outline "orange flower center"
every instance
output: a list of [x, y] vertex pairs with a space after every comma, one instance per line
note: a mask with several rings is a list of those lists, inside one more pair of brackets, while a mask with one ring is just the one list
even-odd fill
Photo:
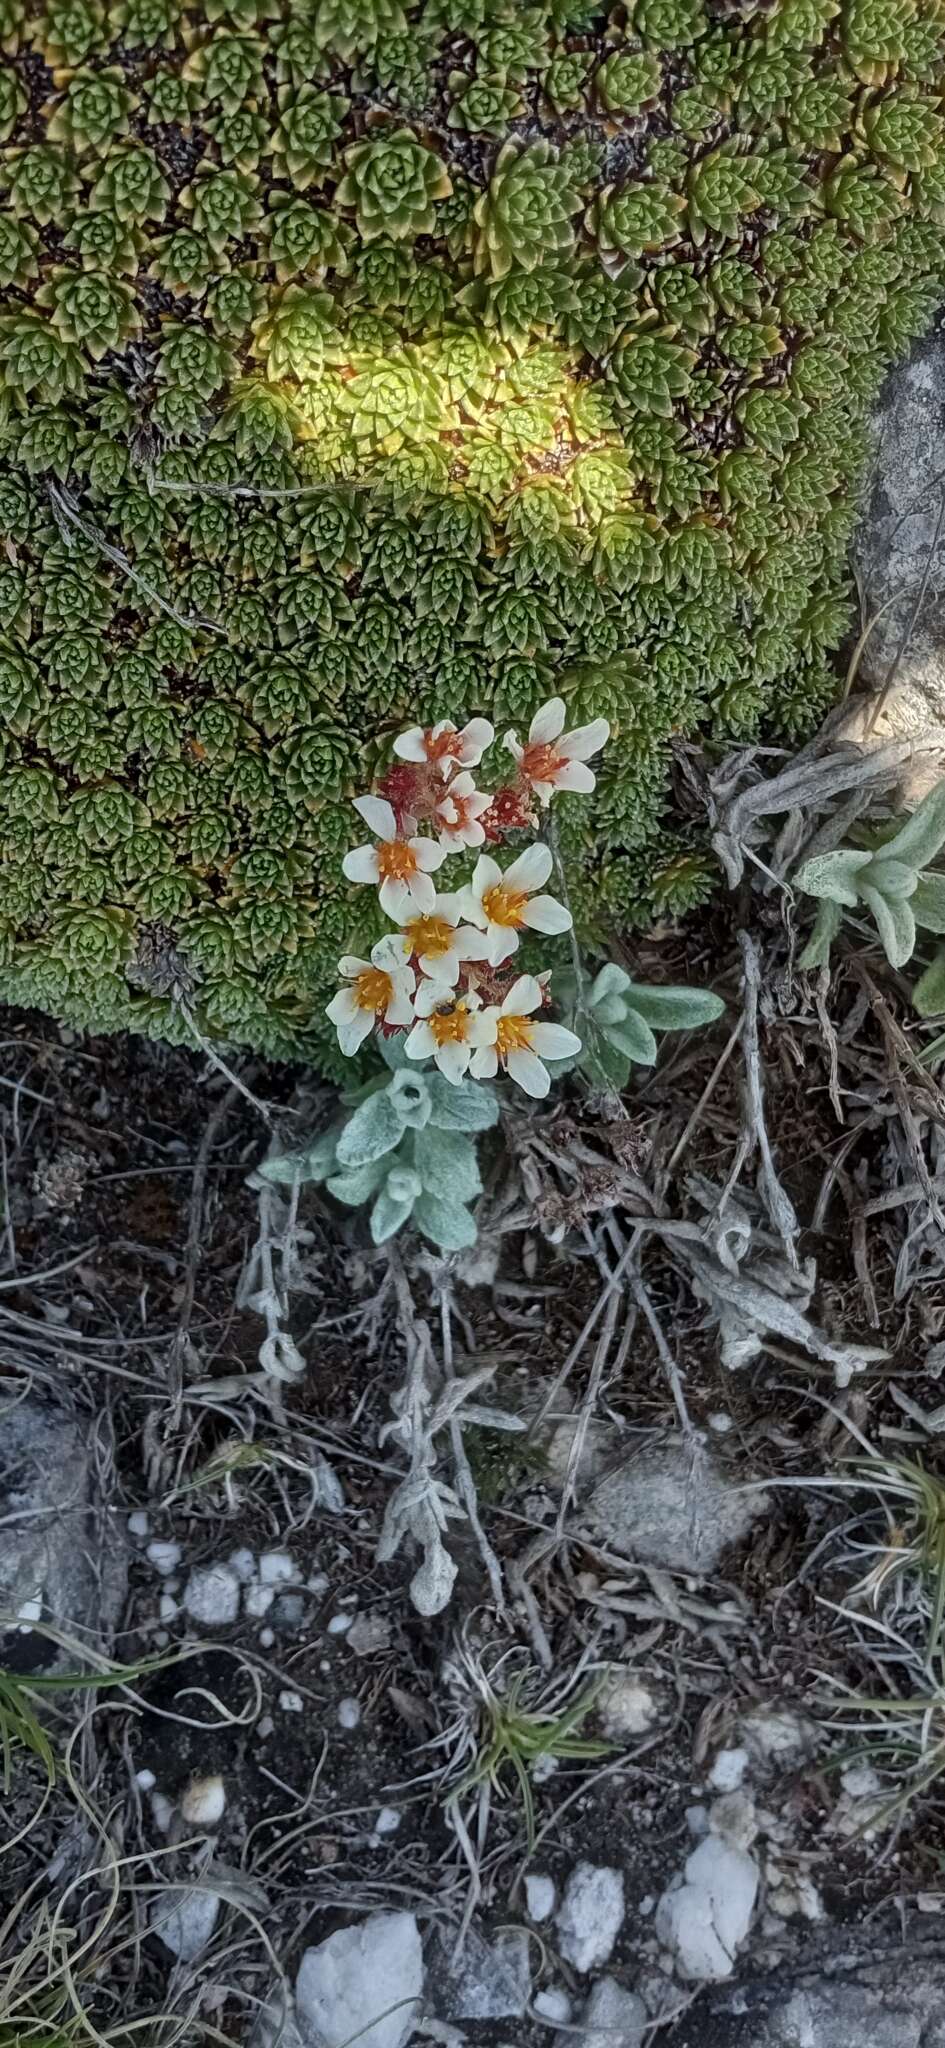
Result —
[[409, 941], [412, 952], [418, 955], [439, 956], [447, 952], [456, 936], [454, 928], [445, 918], [431, 915], [415, 918], [405, 928], [405, 934]]
[[382, 881], [387, 879], [408, 880], [417, 870], [417, 859], [411, 847], [406, 841], [382, 841], [378, 849], [379, 874]]
[[456, 729], [447, 729], [435, 737], [431, 734], [425, 740], [425, 749], [428, 759], [432, 762], [439, 762], [445, 759], [458, 758], [462, 750], [460, 735]]
[[364, 970], [357, 976], [354, 986], [358, 1008], [375, 1013], [386, 1010], [392, 994], [392, 984], [390, 975], [382, 970], [373, 967]]
[[465, 1003], [460, 1002], [448, 1010], [435, 1011], [431, 1016], [429, 1022], [436, 1045], [440, 1047], [448, 1043], [465, 1043], [469, 1018], [469, 1012]]
[[565, 762], [552, 743], [536, 743], [524, 748], [521, 764], [521, 769], [527, 779], [538, 782], [553, 781]]
[[524, 924], [524, 911], [527, 904], [527, 893], [514, 890], [502, 885], [496, 885], [484, 892], [482, 899], [483, 910], [490, 922], [502, 927], [520, 929]]
[[500, 1015], [497, 1026], [496, 1047], [498, 1054], [503, 1057], [515, 1050], [526, 1049], [530, 1046], [532, 1025], [530, 1019], [524, 1016]]

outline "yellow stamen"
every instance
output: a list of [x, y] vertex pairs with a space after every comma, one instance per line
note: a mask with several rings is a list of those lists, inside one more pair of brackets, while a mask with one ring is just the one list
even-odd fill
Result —
[[448, 952], [456, 936], [455, 929], [445, 918], [431, 915], [414, 918], [404, 929], [413, 954], [438, 957]]
[[391, 999], [392, 985], [390, 974], [373, 967], [362, 971], [355, 980], [354, 989], [358, 1008], [376, 1013], [386, 1009]]
[[417, 870], [417, 862], [415, 854], [407, 842], [393, 841], [386, 841], [381, 843], [378, 849], [379, 872], [381, 880], [393, 879], [400, 880], [408, 880]]
[[465, 1003], [460, 1002], [448, 1010], [434, 1011], [429, 1020], [431, 1029], [437, 1048], [449, 1043], [464, 1043], [467, 1036], [467, 1028], [470, 1020], [469, 1012]]
[[520, 767], [528, 780], [536, 782], [554, 781], [557, 774], [564, 765], [564, 761], [553, 744], [535, 743], [525, 747]]
[[524, 1016], [500, 1015], [497, 1026], [496, 1048], [499, 1055], [504, 1057], [511, 1051], [530, 1048], [532, 1025], [530, 1019]]
[[524, 911], [528, 900], [526, 892], [518, 891], [502, 885], [496, 885], [484, 892], [482, 899], [482, 907], [489, 921], [501, 927], [519, 929], [524, 926]]

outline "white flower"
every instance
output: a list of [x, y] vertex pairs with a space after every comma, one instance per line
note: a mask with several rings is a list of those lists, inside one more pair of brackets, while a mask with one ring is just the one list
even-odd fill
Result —
[[449, 720], [440, 721], [430, 729], [417, 726], [400, 735], [394, 742], [394, 752], [401, 759], [414, 763], [437, 766], [446, 777], [456, 765], [464, 769], [476, 767], [494, 737], [494, 729], [488, 720], [476, 716], [460, 730]]
[[500, 1061], [513, 1081], [532, 1097], [541, 1098], [549, 1092], [550, 1077], [541, 1057], [559, 1060], [574, 1055], [581, 1050], [581, 1040], [576, 1034], [560, 1024], [533, 1020], [531, 1013], [542, 1007], [542, 989], [537, 979], [528, 975], [517, 978], [499, 1007], [489, 1006], [476, 1020], [477, 1047], [471, 1060], [471, 1071], [478, 1079], [495, 1076]]
[[455, 987], [463, 962], [488, 959], [489, 939], [483, 931], [469, 926], [460, 926], [461, 906], [458, 893], [437, 894], [432, 913], [412, 916], [405, 921], [403, 931], [411, 954], [416, 956], [423, 974], [448, 987]]
[[482, 845], [485, 840], [485, 832], [479, 821], [481, 814], [490, 808], [492, 800], [490, 795], [476, 790], [472, 774], [464, 771], [454, 777], [435, 806], [434, 820], [441, 842], [451, 850]]
[[609, 740], [610, 726], [606, 719], [600, 718], [569, 733], [564, 733], [565, 701], [557, 696], [541, 707], [532, 720], [524, 748], [513, 732], [506, 734], [504, 743], [517, 762], [520, 772], [543, 806], [547, 806], [556, 791], [592, 792], [597, 778], [586, 763]]
[[341, 1050], [347, 1056], [354, 1054], [378, 1021], [406, 1029], [412, 1024], [415, 977], [409, 962], [411, 948], [401, 934], [387, 934], [372, 949], [370, 962], [354, 956], [343, 956], [338, 968], [348, 985], [338, 992], [327, 1007], [327, 1015], [336, 1026]]
[[527, 928], [547, 934], [559, 934], [571, 928], [572, 920], [569, 910], [548, 895], [531, 896], [548, 880], [552, 867], [551, 851], [543, 842], [536, 842], [524, 850], [504, 873], [493, 858], [482, 854], [477, 862], [471, 884], [459, 893], [464, 915], [486, 932], [489, 939], [489, 960], [498, 966], [518, 948], [520, 930]]
[[393, 809], [386, 800], [368, 795], [354, 800], [354, 807], [380, 841], [379, 847], [367, 845], [348, 851], [342, 864], [344, 874], [351, 882], [379, 884], [380, 905], [389, 917], [397, 921], [408, 914], [412, 906], [420, 912], [433, 911], [436, 893], [431, 877], [447, 857], [447, 849], [435, 841], [418, 837], [414, 819], [404, 818], [400, 835]]
[[478, 1042], [476, 1032], [479, 998], [471, 992], [458, 997], [442, 983], [431, 980], [421, 984], [416, 994], [414, 1008], [417, 1019], [406, 1041], [404, 1051], [410, 1059], [433, 1058], [437, 1067], [448, 1081], [457, 1085], [466, 1074], [473, 1051]]

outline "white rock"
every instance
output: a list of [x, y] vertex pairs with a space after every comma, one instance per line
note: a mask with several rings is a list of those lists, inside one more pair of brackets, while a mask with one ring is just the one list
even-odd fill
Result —
[[267, 1626], [260, 1630], [259, 1635], [259, 1645], [265, 1649], [271, 1648], [275, 1641], [275, 1637], [273, 1629]]
[[135, 1775], [135, 1784], [143, 1791], [152, 1791], [156, 1783], [155, 1774], [150, 1770], [145, 1768], [138, 1771]]
[[150, 1916], [151, 1930], [178, 1960], [189, 1962], [199, 1956], [211, 1938], [219, 1915], [220, 1900], [214, 1893], [206, 1891], [188, 1891], [177, 1889], [153, 1900]]
[[474, 2021], [524, 2017], [531, 1992], [530, 1940], [526, 1929], [509, 1929], [488, 1940], [474, 1927], [469, 1928], [460, 1958], [454, 1962], [448, 1940], [442, 1965], [431, 1963], [430, 1980], [438, 2014], [449, 2021]]
[[808, 1875], [802, 1871], [781, 1872], [778, 1883], [773, 1883], [769, 1870], [766, 1902], [769, 1910], [781, 1919], [800, 1918], [812, 1923], [821, 1922], [825, 1917], [825, 1910], [819, 1890]]
[[572, 2004], [567, 1992], [562, 1989], [553, 1987], [537, 1992], [532, 2003], [532, 2008], [535, 2014], [555, 2024], [566, 2025], [570, 2022], [572, 2013]]
[[226, 1796], [223, 1778], [217, 1775], [193, 1779], [186, 1789], [180, 1801], [182, 1819], [190, 1826], [205, 1828], [217, 1826], [222, 1818], [226, 1807]]
[[155, 1825], [162, 1834], [168, 1834], [174, 1817], [174, 1806], [168, 1797], [158, 1789], [153, 1789], [151, 1796], [151, 1810]]
[[328, 1590], [329, 1580], [327, 1574], [315, 1572], [310, 1575], [306, 1581], [307, 1590], [316, 1595], [322, 1595]]
[[267, 1614], [275, 1598], [275, 1588], [255, 1581], [246, 1586], [244, 1597], [244, 1610], [249, 1617], [261, 1619]]
[[256, 1575], [256, 1561], [254, 1552], [248, 1548], [244, 1547], [233, 1550], [228, 1561], [242, 1584], [248, 1584]]
[[605, 1975], [592, 1989], [582, 2012], [582, 2048], [641, 2048], [645, 2030], [649, 2027], [649, 2015], [642, 1999], [618, 1984], [614, 1978]]
[[159, 1617], [162, 1624], [167, 1625], [175, 1621], [180, 1611], [178, 1601], [169, 1593], [165, 1592], [159, 1598]]
[[556, 1918], [561, 1956], [584, 1975], [608, 1962], [623, 1922], [625, 1910], [623, 1876], [618, 1870], [581, 1861], [569, 1878]]
[[733, 1427], [733, 1421], [731, 1415], [725, 1411], [715, 1411], [707, 1417], [709, 1428], [716, 1434], [724, 1435], [729, 1433]]
[[346, 1730], [354, 1730], [359, 1725], [361, 1718], [361, 1709], [358, 1701], [353, 1698], [344, 1698], [339, 1703], [337, 1713], [340, 1726]]
[[306, 2048], [339, 2048], [357, 2038], [358, 2048], [403, 2048], [413, 2029], [423, 1989], [423, 1961], [419, 1929], [414, 1915], [407, 1912], [378, 1913], [355, 1925], [340, 1929], [303, 1956], [296, 1984], [297, 2018]]
[[759, 1490], [738, 1483], [747, 1475], [730, 1473], [714, 1447], [699, 1446], [695, 1456], [682, 1438], [674, 1438], [661, 1445], [649, 1442], [631, 1457], [623, 1456], [618, 1467], [604, 1478], [587, 1501], [585, 1515], [610, 1549], [639, 1562], [701, 1577], [714, 1570], [727, 1549], [747, 1536], [754, 1521], [770, 1508], [770, 1500]]
[[296, 1692], [289, 1690], [284, 1690], [279, 1694], [278, 1703], [281, 1709], [285, 1712], [300, 1713], [304, 1711], [304, 1705], [302, 1697]]
[[743, 1747], [724, 1749], [718, 1753], [709, 1776], [709, 1782], [716, 1791], [723, 1793], [731, 1792], [739, 1788], [744, 1778], [749, 1762], [748, 1751]]
[[17, 1619], [19, 1623], [18, 1633], [28, 1635], [32, 1633], [32, 1625], [41, 1619], [43, 1607], [42, 1596], [39, 1594], [27, 1599], [21, 1603], [17, 1610]]
[[611, 1739], [618, 1741], [643, 1734], [651, 1728], [658, 1716], [658, 1703], [653, 1691], [635, 1672], [616, 1669], [608, 1674], [597, 1700], [597, 1708], [605, 1734]]
[[150, 1531], [150, 1517], [144, 1509], [131, 1512], [127, 1519], [127, 1526], [129, 1534], [137, 1541], [146, 1541]]
[[181, 1560], [182, 1555], [181, 1546], [173, 1541], [154, 1540], [147, 1545], [146, 1556], [160, 1576], [168, 1576], [174, 1572]]
[[774, 1771], [797, 1769], [813, 1755], [818, 1743], [818, 1732], [813, 1723], [791, 1708], [786, 1709], [761, 1707], [740, 1718], [739, 1731], [750, 1760], [755, 1766]]
[[351, 1628], [355, 1615], [339, 1613], [331, 1617], [328, 1623], [328, 1633], [332, 1635], [343, 1635]]
[[731, 1847], [742, 1850], [750, 1849], [758, 1836], [760, 1825], [754, 1801], [747, 1789], [742, 1788], [723, 1795], [714, 1802], [709, 1813], [709, 1827], [711, 1832]]
[[240, 1600], [240, 1582], [232, 1568], [224, 1563], [217, 1563], [209, 1566], [193, 1568], [189, 1576], [184, 1593], [184, 1605], [191, 1618], [203, 1627], [226, 1627], [238, 1619]]
[[259, 1561], [258, 1575], [263, 1584], [276, 1587], [297, 1582], [300, 1577], [298, 1568], [289, 1553], [272, 1551], [261, 1554]]
[[855, 1799], [861, 1799], [877, 1797], [882, 1789], [880, 1778], [874, 1767], [868, 1764], [860, 1764], [847, 1766], [841, 1773], [841, 1784], [845, 1792]]
[[395, 1832], [401, 1825], [402, 1815], [398, 1810], [388, 1807], [382, 1807], [377, 1814], [374, 1825], [374, 1833], [378, 1836], [384, 1836]]
[[690, 1981], [721, 1981], [731, 1975], [739, 1946], [747, 1934], [757, 1894], [760, 1873], [752, 1857], [711, 1834], [689, 1856], [683, 1873], [676, 1877], [661, 1898], [656, 1913], [656, 1931], [661, 1942], [672, 1952], [679, 1975]]
[[538, 1873], [529, 1873], [525, 1879], [525, 1892], [528, 1915], [534, 1923], [539, 1924], [548, 1919], [554, 1909], [556, 1894], [555, 1884], [549, 1876]]

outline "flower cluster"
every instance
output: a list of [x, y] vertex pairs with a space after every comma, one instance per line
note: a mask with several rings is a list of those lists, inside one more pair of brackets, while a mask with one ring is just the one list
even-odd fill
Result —
[[551, 1080], [544, 1061], [568, 1059], [581, 1051], [577, 1034], [541, 1016], [548, 1003], [548, 975], [519, 974], [511, 965], [523, 933], [559, 934], [571, 929], [571, 911], [545, 890], [554, 862], [548, 843], [535, 838], [504, 869], [490, 853], [479, 852], [471, 876], [453, 891], [440, 892], [434, 880], [448, 859], [504, 840], [511, 831], [536, 830], [541, 813], [558, 791], [590, 793], [596, 781], [588, 762], [608, 740], [610, 727], [604, 718], [566, 733], [564, 700], [554, 697], [534, 717], [523, 745], [513, 731], [503, 741], [515, 764], [509, 782], [492, 794], [477, 789], [474, 773], [495, 736], [488, 720], [474, 717], [461, 730], [449, 721], [405, 732], [394, 743], [395, 762], [374, 793], [357, 798], [354, 806], [374, 838], [344, 855], [343, 870], [349, 881], [378, 888], [381, 908], [397, 927], [374, 946], [369, 960], [347, 955], [339, 962], [343, 985], [327, 1008], [344, 1054], [353, 1055], [376, 1027], [384, 1034], [406, 1033], [404, 1051], [409, 1060], [432, 1060], [450, 1083], [493, 1076], [502, 1068], [529, 1096], [546, 1096]]

